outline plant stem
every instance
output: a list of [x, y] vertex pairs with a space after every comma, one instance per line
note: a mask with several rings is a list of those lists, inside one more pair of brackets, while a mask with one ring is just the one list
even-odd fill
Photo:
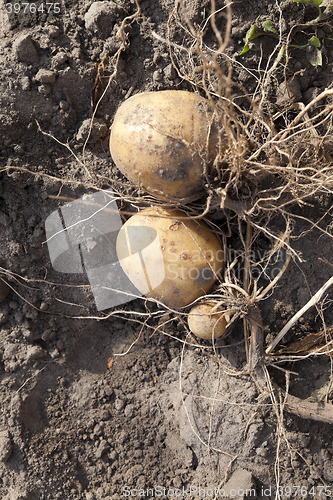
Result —
[[267, 354], [271, 353], [271, 352], [284, 336], [290, 329], [307, 310], [311, 307], [319, 302], [325, 292], [333, 283], [333, 275], [308, 302], [305, 306], [294, 315], [280, 332], [274, 340], [268, 347], [265, 352]]

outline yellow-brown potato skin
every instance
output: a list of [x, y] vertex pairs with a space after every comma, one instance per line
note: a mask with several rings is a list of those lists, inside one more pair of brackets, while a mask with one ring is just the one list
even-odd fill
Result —
[[213, 112], [209, 105], [208, 101], [193, 93], [185, 91], [166, 90], [162, 91], [138, 94], [128, 99], [121, 105], [116, 113], [111, 130], [110, 141], [110, 149], [112, 157], [117, 166], [126, 177], [135, 184], [140, 186], [157, 198], [167, 201], [179, 201], [188, 202], [198, 198], [203, 194], [205, 180], [204, 175], [204, 169], [213, 162], [218, 150], [218, 132], [216, 122], [213, 118]]
[[[168, 306], [174, 308], [178, 308], [186, 306], [199, 297], [207, 293], [217, 279], [217, 274], [224, 266], [224, 254], [220, 243], [217, 237], [203, 221], [199, 222], [186, 217], [184, 212], [177, 210], [168, 210], [157, 207], [144, 210], [128, 219], [119, 233], [117, 241], [117, 255], [125, 273], [141, 292], [144, 288], [145, 277], [142, 269], [132, 269], [122, 259], [128, 255], [125, 240], [120, 234], [124, 235], [130, 226], [148, 226], [156, 229], [160, 248], [162, 252], [165, 276], [162, 283], [148, 292], [146, 296], [156, 299]], [[152, 266], [154, 267], [157, 252], [151, 252]], [[162, 266], [158, 262], [155, 267]]]
[[204, 339], [218, 338], [223, 335], [226, 329], [227, 323], [223, 313], [218, 310], [213, 311], [214, 303], [210, 302], [206, 302], [194, 306], [190, 311], [188, 318], [188, 324], [191, 331], [198, 337]]

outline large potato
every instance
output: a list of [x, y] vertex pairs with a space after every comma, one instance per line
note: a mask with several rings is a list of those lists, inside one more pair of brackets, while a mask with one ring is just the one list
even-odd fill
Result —
[[183, 212], [176, 210], [168, 210], [157, 207], [144, 210], [131, 217], [124, 225], [119, 232], [116, 244], [118, 258], [125, 273], [140, 292], [148, 297], [156, 299], [168, 306], [178, 308], [188, 305], [194, 300], [208, 292], [217, 278], [217, 273], [222, 269], [224, 261], [224, 255], [220, 242], [207, 224], [187, 218]]
[[182, 201], [186, 203], [198, 198], [203, 194], [204, 184], [204, 168], [213, 162], [218, 150], [218, 128], [208, 101], [193, 93], [182, 91], [166, 90], [162, 91], [138, 94], [128, 99], [121, 105], [116, 113], [111, 130], [110, 143], [110, 149], [113, 160], [125, 176], [135, 184], [141, 186], [148, 192], [158, 198], [167, 201]]

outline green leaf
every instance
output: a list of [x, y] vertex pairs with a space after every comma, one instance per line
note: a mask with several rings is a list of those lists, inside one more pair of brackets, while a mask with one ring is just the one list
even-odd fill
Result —
[[308, 44], [319, 49], [321, 45], [321, 43], [319, 39], [315, 36], [312, 36], [308, 43], [310, 43]]
[[243, 49], [239, 55], [243, 55], [249, 51], [250, 49], [248, 43], [251, 39], [251, 36], [255, 33], [257, 29], [257, 25], [254, 23], [247, 32], [245, 38], [245, 44], [243, 48]]
[[319, 7], [323, 1], [324, 0], [293, 0], [293, 2], [300, 3], [306, 3], [311, 4], [315, 6]]
[[258, 27], [256, 23], [254, 23], [248, 31], [245, 38], [245, 42], [248, 43], [248, 42], [253, 40], [262, 34], [263, 33], [258, 32]]
[[271, 21], [269, 20], [267, 20], [262, 23], [262, 27], [266, 30], [273, 33], [277, 33], [277, 31], [273, 26]]
[[243, 55], [250, 50], [249, 43], [250, 42], [254, 40], [260, 36], [265, 34], [264, 32], [260, 31], [258, 31], [258, 27], [256, 23], [254, 23], [250, 28], [246, 34], [245, 40], [245, 44], [239, 56]]
[[316, 48], [314, 55], [310, 56], [309, 61], [311, 65], [315, 67], [322, 66], [322, 54], [321, 50], [317, 49]]
[[245, 44], [242, 51], [241, 52], [240, 54], [239, 52], [239, 56], [241, 56], [248, 52], [250, 50], [250, 46], [249, 48], [248, 44]]

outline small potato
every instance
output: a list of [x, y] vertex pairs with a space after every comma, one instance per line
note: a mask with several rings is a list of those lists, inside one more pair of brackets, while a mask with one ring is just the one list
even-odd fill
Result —
[[217, 273], [223, 268], [224, 260], [224, 254], [220, 243], [215, 235], [205, 223], [187, 218], [184, 212], [177, 210], [168, 210], [157, 207], [147, 209], [132, 216], [124, 225], [119, 232], [116, 244], [117, 255], [124, 272], [140, 292], [148, 297], [156, 299], [168, 306], [178, 308], [185, 306], [206, 293], [217, 279]]
[[180, 201], [187, 203], [199, 198], [203, 193], [205, 180], [204, 175], [204, 169], [212, 163], [218, 151], [218, 125], [207, 100], [191, 92], [183, 91], [167, 90], [163, 91], [138, 94], [125, 101], [118, 109], [111, 129], [110, 144], [111, 155], [117, 166], [126, 177], [135, 184], [143, 187], [147, 192], [164, 201]]
[[188, 318], [188, 324], [191, 331], [198, 337], [202, 339], [207, 339], [218, 338], [224, 334], [228, 323], [224, 313], [221, 308], [213, 309], [217, 305], [212, 302], [206, 302], [194, 306], [190, 311]]

